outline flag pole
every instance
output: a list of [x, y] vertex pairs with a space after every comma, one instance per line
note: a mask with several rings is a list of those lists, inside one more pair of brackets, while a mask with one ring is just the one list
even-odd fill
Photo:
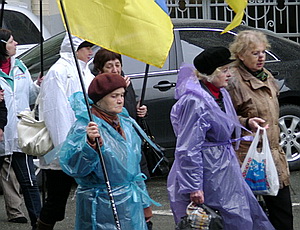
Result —
[[40, 68], [41, 66], [40, 76], [43, 77], [44, 73], [44, 68], [43, 51], [43, 17], [42, 8], [43, 10], [42, 4], [42, 0], [40, 0], [40, 56], [41, 60], [40, 61], [41, 65]]
[[2, 23], [3, 25], [4, 11], [4, 5], [6, 4], [5, 0], [2, 0], [1, 7], [1, 14], [0, 23], [0, 27], [4, 27], [3, 26]]
[[142, 106], [144, 101], [146, 89], [148, 76], [149, 70], [149, 64], [146, 64], [144, 78], [142, 89], [141, 94], [140, 102], [140, 106]]
[[[42, 78], [44, 74], [44, 67], [43, 50], [43, 20], [42, 15], [43, 17], [42, 10], [42, 0], [40, 0], [40, 78]], [[45, 174], [44, 170], [41, 170], [42, 178], [42, 203], [44, 206], [45, 202]]]
[[[117, 230], [121, 230], [120, 222], [118, 216], [117, 210], [113, 195], [112, 189], [109, 180], [106, 167], [104, 160], [103, 155], [101, 151], [99, 142], [99, 138], [96, 138], [96, 143], [101, 164], [104, 176], [104, 178], [108, 193], [110, 200], [112, 210]], [[83, 79], [81, 73], [78, 61], [76, 57], [76, 55], [71, 35], [65, 11], [63, 4], [63, 0], [60, 0], [60, 4], [64, 21], [69, 38], [73, 55], [78, 73], [83, 93], [90, 121], [93, 121], [92, 115], [89, 106], [88, 98], [86, 92]]]

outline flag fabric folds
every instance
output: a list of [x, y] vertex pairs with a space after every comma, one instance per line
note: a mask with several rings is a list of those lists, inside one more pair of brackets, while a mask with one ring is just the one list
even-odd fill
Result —
[[222, 34], [225, 33], [241, 24], [242, 19], [244, 14], [244, 9], [246, 8], [247, 4], [247, 0], [226, 0], [227, 3], [230, 7], [236, 14], [234, 18], [230, 24], [226, 27], [222, 33]]
[[136, 59], [151, 65], [162, 67], [167, 57], [173, 41], [173, 25], [170, 18], [154, 0], [64, 0], [56, 0], [62, 15], [61, 2], [69, 25], [71, 34], [93, 43], [107, 49]]

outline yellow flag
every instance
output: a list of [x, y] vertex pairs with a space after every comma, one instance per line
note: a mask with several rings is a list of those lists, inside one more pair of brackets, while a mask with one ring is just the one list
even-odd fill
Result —
[[109, 50], [134, 58], [141, 61], [162, 68], [167, 57], [173, 41], [173, 25], [169, 16], [156, 4], [154, 0], [56, 0], [62, 15], [61, 3], [62, 3], [70, 29], [71, 34], [98, 45]]
[[242, 19], [244, 14], [244, 9], [246, 8], [247, 4], [247, 0], [226, 0], [227, 3], [230, 7], [236, 14], [234, 18], [230, 24], [226, 27], [222, 33], [222, 34], [225, 33], [241, 24]]

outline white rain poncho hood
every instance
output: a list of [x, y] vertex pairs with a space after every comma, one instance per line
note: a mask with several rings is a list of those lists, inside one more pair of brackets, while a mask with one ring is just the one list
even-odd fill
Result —
[[[62, 42], [60, 50], [60, 56], [63, 57], [67, 56], [71, 58], [73, 58], [73, 57], [69, 55], [73, 55], [72, 52], [71, 43], [68, 35], [67, 32]], [[76, 52], [78, 48], [81, 43], [85, 41], [85, 40], [82, 39], [75, 36], [71, 35], [72, 41], [74, 48], [74, 49]]]

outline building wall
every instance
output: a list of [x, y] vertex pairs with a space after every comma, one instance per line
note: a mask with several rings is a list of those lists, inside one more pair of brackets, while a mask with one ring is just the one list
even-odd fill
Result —
[[[61, 18], [58, 8], [56, 0], [43, 0], [42, 3], [42, 7], [43, 23], [47, 28], [51, 34], [52, 35], [54, 35], [62, 31], [64, 31], [64, 27]], [[39, 16], [40, 14], [40, 0], [31, 0], [32, 12], [37, 15]]]
[[43, 23], [46, 28], [47, 28], [51, 35], [54, 35], [60, 32], [65, 30], [61, 18], [58, 8], [56, 0], [41, 0], [43, 1], [37, 0], [5, 0], [9, 3], [18, 2], [16, 3], [21, 3], [21, 5], [25, 7], [34, 13], [35, 15], [40, 16], [40, 2], [42, 2], [42, 7]]
[[12, 3], [16, 2], [17, 3], [21, 3], [25, 7], [31, 11], [31, 0], [6, 0], [7, 3]]

